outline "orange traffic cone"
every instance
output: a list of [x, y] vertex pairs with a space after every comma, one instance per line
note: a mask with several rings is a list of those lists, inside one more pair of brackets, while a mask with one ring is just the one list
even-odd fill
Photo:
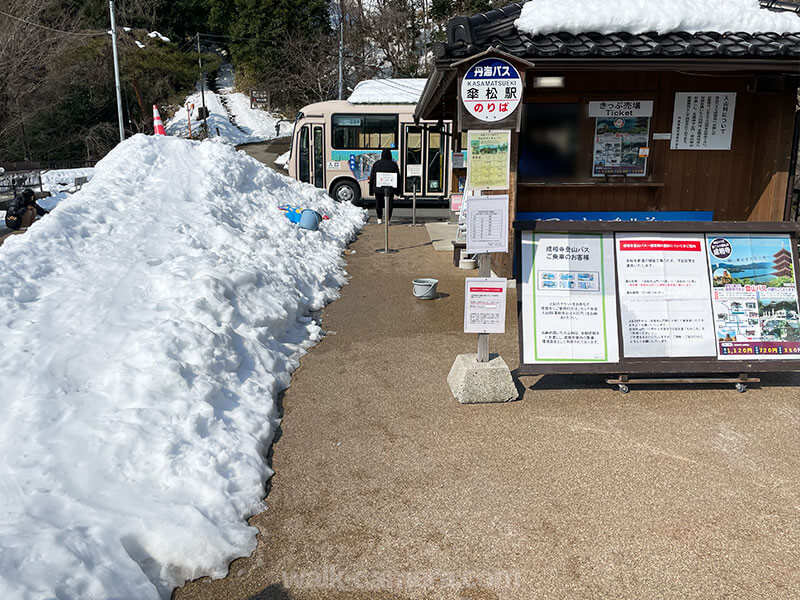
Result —
[[166, 132], [164, 127], [162, 121], [157, 105], [153, 105], [154, 135], [166, 136]]

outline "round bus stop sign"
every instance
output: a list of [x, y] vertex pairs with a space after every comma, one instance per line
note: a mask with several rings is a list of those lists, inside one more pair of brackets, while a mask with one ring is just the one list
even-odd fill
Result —
[[522, 79], [516, 68], [511, 64], [504, 60], [496, 58], [486, 58], [471, 66], [462, 80], [461, 93], [461, 100], [464, 106], [470, 114], [481, 121], [490, 122], [500, 121], [510, 116], [517, 108], [521, 102], [523, 90]]

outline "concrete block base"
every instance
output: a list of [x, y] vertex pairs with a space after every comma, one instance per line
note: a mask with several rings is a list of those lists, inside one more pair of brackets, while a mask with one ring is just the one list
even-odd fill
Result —
[[447, 379], [451, 391], [456, 399], [462, 404], [507, 402], [518, 399], [518, 393], [509, 368], [503, 359], [497, 355], [490, 357], [490, 361], [485, 363], [479, 363], [477, 354], [462, 354], [457, 357]]

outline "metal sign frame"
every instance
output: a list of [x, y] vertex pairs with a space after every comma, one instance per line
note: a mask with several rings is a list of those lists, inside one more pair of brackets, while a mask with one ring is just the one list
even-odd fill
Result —
[[[792, 262], [796, 278], [798, 274], [798, 241], [800, 237], [800, 223], [795, 222], [574, 222], [515, 221], [513, 225], [515, 233], [514, 240], [515, 274], [518, 292], [517, 307], [520, 362], [519, 375], [567, 374], [702, 374], [780, 372], [800, 371], [800, 359], [738, 360], [720, 360], [716, 357], [680, 357], [624, 358], [621, 310], [620, 303], [616, 301], [619, 355], [619, 362], [611, 362], [555, 364], [524, 363], [522, 315], [522, 298], [519, 292], [522, 288], [521, 231], [559, 233], [585, 232], [602, 233], [704, 233], [789, 234], [792, 244]], [[619, 299], [619, 279], [615, 278], [616, 294]], [[614, 267], [616, 272], [618, 260], [614, 251]]]

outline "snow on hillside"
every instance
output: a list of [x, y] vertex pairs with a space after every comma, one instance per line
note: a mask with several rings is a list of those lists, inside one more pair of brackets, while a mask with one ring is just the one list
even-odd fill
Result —
[[[223, 63], [217, 78], [219, 93], [205, 89], [205, 101], [210, 113], [208, 124], [210, 136], [217, 137], [217, 129], [222, 140], [234, 145], [263, 141], [279, 137], [275, 127], [279, 119], [265, 110], [251, 108], [249, 97], [243, 93], [233, 92], [233, 74], [230, 63]], [[192, 132], [196, 136], [203, 121], [196, 120], [197, 110], [202, 104], [202, 94], [198, 91], [186, 98], [183, 107], [165, 124], [167, 134], [173, 136], [188, 137], [189, 130], [187, 104], [193, 104], [195, 108], [192, 117]], [[291, 132], [291, 126], [285, 123], [281, 133], [285, 135]]]
[[[0, 409], [0, 598], [23, 600], [54, 599], [141, 600], [168, 598], [173, 587], [201, 575], [223, 576], [231, 560], [255, 549], [257, 532], [244, 519], [263, 508], [264, 483], [271, 473], [264, 460], [277, 423], [275, 396], [287, 386], [301, 354], [321, 337], [320, 326], [308, 315], [335, 298], [346, 279], [341, 251], [363, 224], [366, 212], [348, 203], [336, 203], [320, 190], [287, 178], [224, 144], [138, 135], [121, 144], [97, 165], [93, 180], [34, 225], [25, 235], [10, 237], [0, 248], [0, 261], [7, 267], [0, 281]], [[330, 217], [315, 233], [290, 224], [277, 206], [286, 203], [314, 208]]]
[[760, 9], [759, 0], [663, 0], [656, 2], [649, 0], [575, 0], [568, 2], [561, 0], [530, 0], [523, 7], [520, 17], [515, 23], [518, 29], [533, 35], [541, 33], [568, 32], [574, 33], [589, 32], [611, 33], [618, 32], [642, 33], [655, 31], [661, 33], [676, 31], [754, 32], [800, 32], [800, 17], [795, 13], [777, 12]]

